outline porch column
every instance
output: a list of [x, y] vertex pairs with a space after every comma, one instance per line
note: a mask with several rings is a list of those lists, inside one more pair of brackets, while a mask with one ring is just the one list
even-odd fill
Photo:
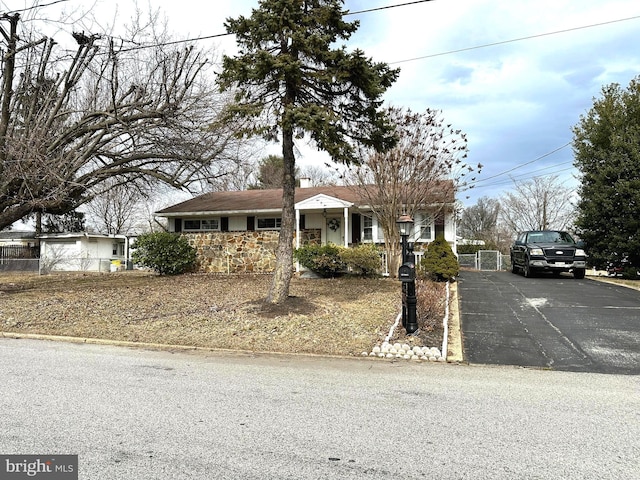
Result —
[[349, 211], [348, 207], [344, 207], [344, 247], [348, 247], [349, 245], [349, 223], [348, 219], [349, 215]]
[[[300, 212], [297, 208], [295, 211], [295, 219], [296, 227], [295, 225], [296, 239], [296, 249], [300, 248], [300, 227], [299, 229], [300, 221]], [[300, 272], [300, 265], [298, 261], [295, 261], [295, 270], [296, 272]]]

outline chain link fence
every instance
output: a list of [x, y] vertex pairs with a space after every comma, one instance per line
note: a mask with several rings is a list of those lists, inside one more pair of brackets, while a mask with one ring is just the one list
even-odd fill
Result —
[[459, 265], [464, 268], [468, 268], [478, 270], [495, 271], [511, 269], [511, 263], [509, 255], [502, 254], [498, 251], [485, 250], [481, 250], [474, 254], [459, 254], [458, 257]]
[[39, 270], [39, 264], [40, 260], [36, 258], [30, 259], [14, 259], [2, 258], [0, 261], [0, 272], [5, 272], [18, 273], [22, 272], [29, 273], [37, 273]]
[[0, 273], [34, 273], [47, 274], [53, 272], [99, 272], [104, 273], [120, 271], [133, 268], [132, 263], [108, 258], [59, 257], [43, 257], [32, 259], [14, 259], [0, 258]]

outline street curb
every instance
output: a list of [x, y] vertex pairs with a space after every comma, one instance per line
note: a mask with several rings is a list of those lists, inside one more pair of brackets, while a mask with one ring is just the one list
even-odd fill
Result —
[[[159, 350], [180, 350], [223, 351], [223, 349], [215, 349], [203, 347], [179, 345], [136, 342], [116, 340], [82, 337], [77, 337], [57, 335], [34, 334], [14, 332], [0, 332], [1, 338], [18, 339], [45, 340], [46, 341], [60, 341], [69, 343], [113, 346], [132, 347]], [[229, 353], [235, 350], [228, 350]]]
[[59, 342], [105, 346], [123, 347], [137, 349], [156, 351], [180, 351], [187, 352], [208, 353], [220, 355], [239, 356], [262, 357], [272, 356], [277, 357], [318, 358], [361, 361], [363, 357], [357, 356], [310, 353], [242, 350], [238, 349], [227, 349], [211, 347], [203, 347], [183, 345], [150, 343], [82, 337], [61, 336], [12, 332], [0, 332], [0, 338], [20, 340], [20, 339]]

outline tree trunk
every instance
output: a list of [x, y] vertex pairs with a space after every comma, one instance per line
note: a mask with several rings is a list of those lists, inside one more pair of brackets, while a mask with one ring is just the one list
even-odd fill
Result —
[[290, 283], [293, 273], [293, 242], [295, 227], [295, 160], [292, 129], [284, 129], [283, 134], [283, 186], [281, 227], [276, 256], [276, 265], [270, 290], [266, 300], [268, 303], [277, 304], [283, 303], [288, 297]]
[[2, 29], [2, 32], [7, 40], [7, 50], [4, 56], [5, 61], [4, 66], [2, 86], [2, 104], [0, 110], [0, 174], [3, 173], [6, 156], [5, 148], [7, 143], [6, 138], [10, 120], [10, 109], [13, 90], [13, 81], [15, 65], [15, 58], [17, 38], [17, 26], [19, 15], [15, 14], [12, 16], [5, 16], [10, 22], [10, 32], [7, 39], [6, 33]]

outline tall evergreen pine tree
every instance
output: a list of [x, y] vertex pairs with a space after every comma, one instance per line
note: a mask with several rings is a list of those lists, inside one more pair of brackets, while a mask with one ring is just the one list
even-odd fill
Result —
[[357, 143], [383, 150], [394, 145], [393, 127], [380, 109], [384, 92], [396, 79], [399, 73], [383, 63], [375, 63], [358, 50], [349, 53], [345, 47], [336, 47], [336, 42], [347, 40], [358, 27], [358, 22], [344, 22], [343, 0], [260, 0], [249, 18], [228, 19], [225, 25], [228, 32], [235, 34], [240, 53], [234, 57], [225, 56], [219, 82], [221, 89], [235, 91], [235, 104], [228, 109], [228, 119], [243, 119], [246, 127], [238, 133], [245, 136], [260, 135], [269, 140], [282, 141], [283, 171], [283, 210], [276, 268], [267, 301], [271, 303], [281, 303], [287, 298], [292, 274], [293, 255], [295, 172], [294, 139], [307, 135], [320, 150], [328, 151], [334, 161], [348, 163], [357, 161]]
[[632, 80], [628, 88], [623, 90], [617, 83], [602, 88], [602, 97], [595, 100], [592, 108], [573, 129], [574, 137], [575, 165], [581, 173], [580, 199], [578, 203], [578, 216], [576, 224], [580, 237], [585, 241], [591, 262], [601, 268], [609, 258], [626, 254], [635, 265], [640, 265], [640, 76]]

